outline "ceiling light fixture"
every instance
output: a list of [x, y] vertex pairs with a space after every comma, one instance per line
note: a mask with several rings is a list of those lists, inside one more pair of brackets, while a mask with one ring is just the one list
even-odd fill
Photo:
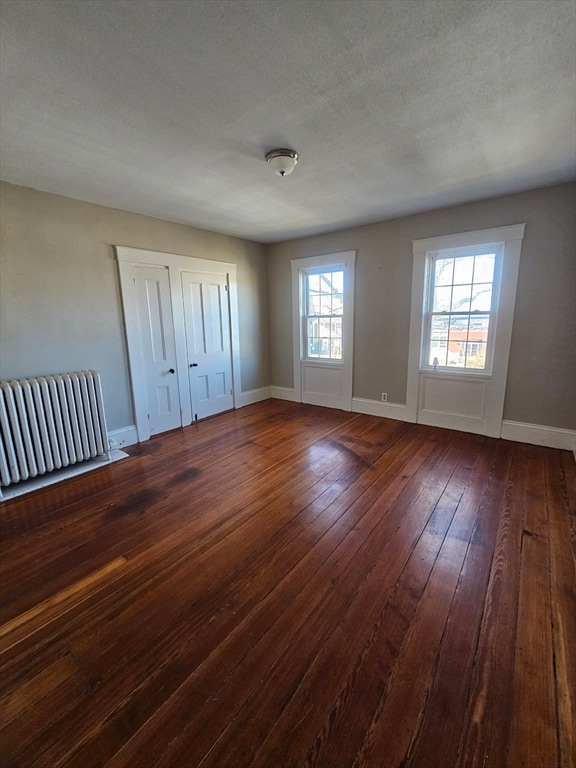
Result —
[[289, 149], [282, 148], [280, 149], [275, 149], [267, 153], [265, 159], [274, 173], [281, 176], [289, 175], [294, 169], [298, 161], [298, 154], [296, 151]]

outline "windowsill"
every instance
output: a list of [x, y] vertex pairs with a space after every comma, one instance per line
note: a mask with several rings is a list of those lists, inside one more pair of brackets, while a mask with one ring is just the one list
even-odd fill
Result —
[[303, 358], [300, 363], [304, 363], [308, 365], [312, 364], [313, 365], [317, 364], [323, 366], [339, 367], [343, 367], [343, 361], [339, 360], [333, 360], [325, 358]]
[[491, 371], [485, 370], [454, 368], [442, 368], [422, 367], [418, 370], [422, 373], [431, 374], [438, 377], [455, 376], [459, 376], [491, 379], [492, 374]]

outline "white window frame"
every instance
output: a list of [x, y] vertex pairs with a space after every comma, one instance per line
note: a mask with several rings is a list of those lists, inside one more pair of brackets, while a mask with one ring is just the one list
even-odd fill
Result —
[[[302, 364], [341, 369], [344, 384], [342, 398], [345, 404], [344, 409], [351, 410], [352, 396], [354, 300], [354, 279], [356, 251], [347, 251], [291, 260], [292, 276], [293, 355], [293, 375], [294, 397], [297, 402], [302, 402]], [[342, 360], [323, 358], [308, 358], [305, 354], [304, 322], [305, 294], [305, 275], [320, 268], [344, 269], [344, 288], [342, 340], [343, 355]]]
[[[407, 395], [405, 416], [406, 420], [414, 422], [418, 421], [418, 404], [420, 375], [445, 377], [453, 375], [470, 378], [475, 375], [480, 379], [490, 379], [490, 394], [491, 404], [486, 435], [499, 437], [501, 429], [516, 292], [522, 242], [526, 225], [522, 223], [508, 226], [417, 240], [413, 241], [413, 269]], [[437, 251], [489, 245], [498, 243], [502, 245], [501, 267], [498, 297], [493, 326], [494, 339], [491, 375], [482, 370], [479, 374], [463, 373], [466, 369], [457, 369], [437, 371], [422, 367], [422, 337], [425, 321], [423, 309], [424, 292], [426, 287], [426, 262], [428, 253]]]
[[[473, 376], [492, 375], [494, 352], [494, 342], [496, 334], [496, 323], [499, 305], [503, 258], [503, 243], [486, 243], [472, 246], [427, 251], [424, 266], [425, 274], [424, 281], [422, 327], [420, 358], [420, 370], [435, 370]], [[491, 309], [478, 314], [489, 315], [489, 325], [486, 354], [486, 366], [482, 369], [466, 368], [461, 366], [439, 365], [435, 367], [429, 361], [430, 330], [432, 321], [433, 311], [434, 265], [437, 258], [454, 258], [478, 255], [492, 251], [495, 255], [494, 270], [492, 284]], [[458, 314], [467, 315], [472, 318], [475, 313], [464, 311]]]

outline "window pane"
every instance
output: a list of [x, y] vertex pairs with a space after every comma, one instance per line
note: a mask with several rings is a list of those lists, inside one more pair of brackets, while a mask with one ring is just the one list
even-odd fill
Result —
[[446, 366], [446, 363], [448, 347], [447, 340], [431, 340], [430, 346], [429, 365], [438, 366]]
[[334, 337], [331, 341], [331, 359], [342, 359], [342, 340], [338, 338], [334, 339]]
[[429, 332], [426, 351], [422, 357], [431, 367], [447, 367], [484, 369], [486, 365], [488, 331], [492, 306], [493, 282], [496, 254], [479, 252], [479, 255], [466, 255], [442, 258], [439, 253], [430, 264], [433, 279], [429, 295], [431, 305], [426, 308], [429, 315]]
[[455, 259], [454, 274], [454, 279], [453, 281], [454, 285], [461, 284], [471, 284], [473, 279], [474, 256], [462, 257]]
[[320, 310], [319, 314], [326, 315], [331, 315], [331, 294], [322, 293], [320, 299]]
[[334, 272], [325, 272], [313, 274], [307, 276], [307, 314], [335, 315], [341, 315], [343, 311], [343, 271], [336, 271]]
[[305, 342], [306, 356], [312, 358], [342, 359], [342, 326], [343, 304], [344, 273], [342, 269], [332, 270], [329, 269], [306, 275], [306, 305]]
[[489, 315], [471, 315], [462, 313], [455, 315], [445, 316], [433, 315], [431, 319], [428, 359], [428, 364], [432, 366], [484, 369], [486, 364], [486, 353], [488, 337]]
[[449, 322], [448, 316], [433, 316], [432, 318], [431, 329], [432, 337], [437, 338], [442, 337], [447, 338]]
[[450, 287], [437, 287], [434, 289], [433, 312], [450, 311], [451, 302], [452, 288]]
[[466, 368], [472, 368], [481, 369], [485, 368], [486, 362], [486, 354], [488, 337], [489, 319], [488, 315], [480, 317], [472, 317], [470, 321], [470, 327], [468, 335], [468, 339], [466, 363]]
[[486, 254], [475, 257], [474, 278], [474, 283], [487, 282], [493, 283], [493, 277], [495, 258], [495, 254]]
[[324, 272], [319, 275], [320, 279], [321, 290], [326, 293], [330, 295], [337, 290], [334, 285], [334, 281], [339, 273], [331, 272]]
[[344, 274], [342, 270], [331, 273], [331, 279], [333, 287], [334, 292], [338, 293], [343, 294], [343, 278]]
[[475, 284], [473, 288], [472, 294], [471, 311], [490, 311], [491, 307], [492, 293], [492, 284]]
[[308, 275], [308, 285], [309, 291], [320, 292], [320, 276], [317, 274]]
[[323, 318], [319, 318], [319, 336], [322, 337], [329, 338], [330, 334], [330, 319], [325, 317], [321, 317]]
[[470, 331], [478, 332], [482, 331], [486, 337], [488, 332], [489, 324], [489, 315], [475, 315], [470, 318]]
[[435, 268], [434, 283], [436, 286], [451, 285], [452, 283], [454, 263], [454, 259], [435, 259]]
[[450, 336], [457, 334], [466, 334], [468, 330], [469, 317], [466, 313], [462, 315], [454, 315], [450, 317], [449, 328], [449, 332]]
[[317, 357], [319, 354], [319, 339], [316, 337], [308, 336], [307, 355], [309, 357]]
[[475, 369], [484, 369], [486, 361], [486, 344], [474, 342], [469, 342], [467, 346], [467, 351], [465, 367]]
[[451, 307], [451, 311], [470, 311], [470, 299], [472, 286], [468, 284], [469, 285], [455, 285], [453, 289]]
[[309, 315], [316, 314], [320, 314], [321, 308], [321, 302], [319, 294], [309, 293], [308, 299], [308, 303], [307, 314]]
[[455, 315], [450, 317], [447, 361], [447, 365], [453, 367], [463, 367], [465, 360], [465, 349], [468, 333], [469, 315]]

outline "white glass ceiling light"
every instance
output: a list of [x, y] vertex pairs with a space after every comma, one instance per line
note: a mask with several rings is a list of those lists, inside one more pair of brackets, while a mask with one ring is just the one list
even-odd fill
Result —
[[296, 151], [289, 149], [275, 149], [267, 153], [266, 160], [273, 172], [281, 176], [289, 175], [294, 169], [298, 161], [298, 154]]

